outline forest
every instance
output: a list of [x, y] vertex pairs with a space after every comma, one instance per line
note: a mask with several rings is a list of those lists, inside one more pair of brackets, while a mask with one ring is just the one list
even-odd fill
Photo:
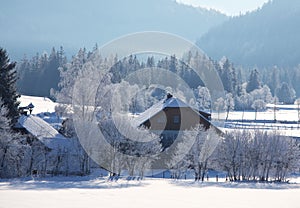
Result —
[[[211, 60], [222, 81], [225, 91], [231, 96], [234, 101], [234, 106], [231, 107], [237, 110], [249, 110], [253, 109], [251, 106], [255, 100], [262, 100], [265, 104], [272, 103], [293, 104], [300, 95], [300, 85], [298, 81], [300, 78], [300, 66], [281, 68], [276, 66], [269, 68], [261, 68], [255, 67], [251, 69], [240, 67], [236, 67], [228, 58], [224, 57], [220, 60]], [[53, 92], [60, 89], [59, 82], [63, 73], [65, 73], [70, 64], [64, 53], [63, 46], [57, 51], [54, 47], [49, 55], [45, 54], [40, 55], [38, 54], [30, 59], [25, 57], [17, 64], [17, 70], [19, 78], [17, 82], [17, 88], [19, 93], [27, 95], [44, 96], [53, 98]], [[205, 93], [200, 87], [204, 87], [202, 81], [188, 65], [189, 63], [182, 62], [179, 57], [171, 56], [169, 57], [157, 58], [150, 56], [141, 60], [135, 55], [130, 55], [119, 60], [116, 54], [115, 57], [110, 57], [115, 61], [110, 70], [113, 75], [112, 82], [118, 82], [127, 75], [132, 72], [149, 67], [154, 67], [163, 68], [172, 72], [184, 79], [187, 84], [194, 90], [198, 98], [200, 93]], [[83, 64], [92, 56], [94, 50], [98, 50], [97, 45], [92, 51], [88, 51], [84, 48], [79, 50], [76, 56], [73, 57], [72, 63], [77, 56]], [[191, 57], [189, 61], [195, 60], [195, 57]]]
[[204, 35], [199, 38], [196, 44], [209, 55], [215, 59], [219, 59], [225, 55], [236, 64], [246, 67], [256, 67], [269, 69], [273, 66], [277, 66], [280, 68], [291, 68], [296, 67], [299, 63], [300, 54], [299, 51], [299, 35], [300, 31], [298, 26], [300, 23], [300, 4], [298, 0], [273, 0], [266, 3], [260, 8], [255, 11], [242, 15], [233, 17], [219, 25], [211, 29]]

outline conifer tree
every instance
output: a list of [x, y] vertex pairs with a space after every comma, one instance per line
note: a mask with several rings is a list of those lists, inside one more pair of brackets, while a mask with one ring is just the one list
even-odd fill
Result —
[[284, 82], [280, 85], [282, 86], [278, 89], [277, 90], [276, 94], [279, 100], [279, 102], [281, 102], [285, 104], [293, 104], [295, 99], [295, 92], [293, 88], [289, 86], [286, 82]]
[[259, 77], [259, 72], [255, 69], [252, 71], [251, 72], [250, 77], [248, 82], [247, 85], [246, 90], [248, 93], [253, 91], [253, 90], [261, 88], [261, 83]]
[[19, 96], [16, 91], [16, 86], [17, 76], [15, 68], [16, 64], [16, 63], [10, 61], [7, 54], [6, 50], [2, 48], [0, 48], [0, 98], [1, 98], [3, 102], [3, 106], [5, 106], [8, 110], [7, 116], [11, 121], [11, 126], [15, 124], [18, 118], [19, 113], [18, 112], [18, 108], [19, 102], [16, 100]]

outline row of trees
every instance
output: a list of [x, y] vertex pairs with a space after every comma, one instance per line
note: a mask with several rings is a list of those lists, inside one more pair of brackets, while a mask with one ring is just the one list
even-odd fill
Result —
[[300, 72], [298, 68], [288, 69], [278, 69], [276, 66], [272, 69], [256, 69], [250, 70], [249, 75], [243, 68], [236, 69], [230, 61], [226, 58], [222, 58], [220, 62], [215, 62], [215, 66], [219, 74], [224, 86], [225, 91], [231, 94], [234, 99], [235, 103], [234, 109], [238, 110], [242, 110], [244, 109], [249, 110], [253, 108], [252, 106], [256, 100], [260, 100], [266, 103], [276, 103], [293, 104], [296, 98], [296, 92], [292, 86], [298, 86], [298, 82], [294, 81]]
[[[250, 105], [241, 104], [238, 102], [253, 91], [264, 87], [268, 87], [275, 101], [289, 104], [293, 103], [299, 88], [298, 79], [300, 72], [298, 67], [285, 69], [276, 67], [269, 69], [255, 69], [248, 71], [240, 67], [236, 68], [225, 56], [219, 61], [213, 61], [215, 67], [223, 83], [225, 89], [227, 93], [231, 93], [236, 103], [234, 107], [237, 111], [244, 107], [248, 110], [252, 109], [251, 106], [255, 100], [252, 101]], [[17, 70], [20, 78], [18, 82], [18, 91], [24, 94], [28, 94], [42, 96], [50, 96], [50, 89], [61, 90], [61, 85], [59, 87], [60, 77], [68, 68], [67, 60], [62, 47], [57, 52], [54, 47], [49, 55], [45, 54], [40, 55], [38, 54], [31, 59], [24, 58], [17, 66]], [[203, 82], [189, 66], [193, 62], [198, 61], [201, 59], [199, 54], [195, 54], [187, 53], [186, 63], [178, 60], [178, 57], [174, 56], [160, 58], [158, 57], [156, 61], [153, 56], [148, 57], [145, 61], [140, 61], [136, 56], [132, 55], [123, 58], [119, 60], [116, 54], [110, 58], [113, 63], [110, 70], [112, 74], [112, 82], [116, 83], [120, 81], [130, 73], [146, 67], [157, 67], [169, 70], [185, 80], [191, 88], [196, 89], [200, 86], [203, 86]], [[71, 62], [77, 61], [79, 65], [85, 62], [99, 49], [96, 45], [90, 53], [85, 49], [80, 49], [78, 53], [72, 58]], [[105, 57], [103, 61], [108, 61]], [[264, 101], [269, 103], [269, 100]]]
[[17, 83], [18, 92], [22, 94], [29, 95], [41, 96], [50, 97], [50, 89], [58, 90], [58, 85], [60, 77], [59, 67], [63, 67], [67, 63], [67, 59], [64, 53], [64, 50], [61, 46], [59, 50], [54, 49], [53, 47], [49, 55], [47, 53], [39, 54], [38, 53], [29, 60], [25, 55], [24, 57], [17, 66], [18, 75], [19, 79]]
[[190, 151], [186, 151], [187, 144], [179, 145], [175, 157], [181, 154], [185, 154], [184, 158], [181, 162], [170, 166], [175, 178], [181, 178], [190, 169], [194, 170], [195, 180], [204, 180], [208, 170], [212, 169], [225, 172], [230, 181], [285, 181], [288, 174], [298, 170], [300, 162], [300, 144], [295, 139], [282, 136], [275, 133], [269, 133], [257, 131], [235, 131], [222, 135], [222, 139], [214, 130], [202, 131], [200, 126], [192, 131], [184, 132], [184, 138], [191, 140], [196, 139]]
[[217, 167], [221, 170], [226, 171], [228, 176], [231, 181], [248, 180], [254, 180], [267, 181], [271, 180], [280, 181], [285, 181], [287, 174], [299, 169], [299, 143], [295, 139], [286, 137], [273, 133], [269, 133], [257, 131], [253, 132], [245, 131], [235, 131], [225, 135], [217, 150], [215, 155], [216, 159], [215, 160]]

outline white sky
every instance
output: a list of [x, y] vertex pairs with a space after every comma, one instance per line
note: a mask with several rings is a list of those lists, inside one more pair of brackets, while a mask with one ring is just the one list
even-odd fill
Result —
[[200, 6], [206, 8], [212, 8], [228, 15], [239, 15], [241, 11], [241, 13], [246, 13], [247, 11], [251, 11], [256, 9], [261, 6], [265, 3], [269, 1], [270, 0], [175, 0], [178, 2], [194, 6]]

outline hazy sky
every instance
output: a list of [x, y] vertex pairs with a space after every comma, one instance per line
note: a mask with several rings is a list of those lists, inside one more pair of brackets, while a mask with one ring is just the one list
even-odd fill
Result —
[[222, 12], [229, 15], [238, 15], [240, 12], [245, 13], [245, 12], [254, 10], [263, 5], [264, 3], [270, 1], [268, 0], [177, 0], [175, 1], [195, 6], [199, 6], [207, 8], [212, 8]]

